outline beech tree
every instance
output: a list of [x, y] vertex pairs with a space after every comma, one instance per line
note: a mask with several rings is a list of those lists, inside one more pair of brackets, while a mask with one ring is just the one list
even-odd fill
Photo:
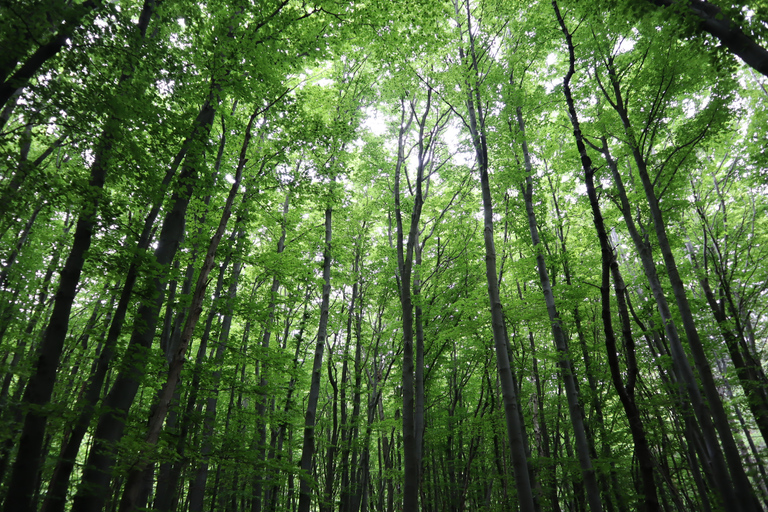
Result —
[[245, 2], [17, 0], [0, 6], [0, 337], [0, 497], [4, 511], [128, 510], [244, 512], [483, 511], [754, 511], [768, 508], [768, 381], [765, 375], [768, 298], [766, 169], [765, 8], [736, 2], [523, 2], [419, 0], [400, 5], [329, 0]]

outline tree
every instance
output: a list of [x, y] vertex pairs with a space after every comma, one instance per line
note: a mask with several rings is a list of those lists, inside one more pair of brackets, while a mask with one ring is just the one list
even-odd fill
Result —
[[12, 91], [0, 112], [0, 494], [6, 509], [82, 510], [394, 512], [399, 509], [462, 512], [513, 510], [761, 510], [768, 502], [765, 432], [766, 288], [765, 91], [759, 74], [702, 31], [723, 29], [764, 47], [763, 7], [708, 2], [453, 2], [422, 0], [392, 7], [375, 2], [73, 2], [19, 0], [0, 7], [0, 84]]

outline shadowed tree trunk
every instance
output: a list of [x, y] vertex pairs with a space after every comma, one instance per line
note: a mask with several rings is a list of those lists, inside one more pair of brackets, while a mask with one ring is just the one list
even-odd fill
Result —
[[298, 512], [310, 512], [312, 485], [312, 466], [314, 454], [316, 414], [319, 395], [323, 353], [327, 335], [331, 282], [331, 273], [332, 209], [329, 203], [325, 211], [325, 238], [323, 254], [323, 283], [319, 325], [314, 357], [311, 380], [304, 425], [304, 434], [301, 460], [300, 487]]
[[[743, 512], [762, 510], [743, 467], [730, 427], [710, 366], [697, 330], [686, 294], [668, 238], [659, 200], [649, 174], [648, 164], [635, 137], [635, 130], [630, 120], [628, 108], [624, 99], [619, 79], [611, 58], [607, 64], [613, 99], [606, 92], [605, 96], [622, 121], [624, 132], [636, 166], [649, 208], [658, 243], [665, 265], [672, 291], [701, 384], [703, 395], [698, 417], [705, 435], [709, 437], [710, 449], [724, 454], [726, 464], [722, 467], [723, 473], [717, 477], [719, 482], [726, 482], [730, 479], [735, 494], [723, 489], [734, 501], [724, 494], [724, 502]], [[689, 385], [695, 408], [701, 393], [695, 380], [691, 380]], [[722, 444], [722, 453], [717, 445], [717, 434]], [[695, 143], [697, 137], [693, 135], [691, 141], [687, 144]], [[659, 293], [664, 293], [659, 286]], [[669, 323], [673, 323], [670, 316]]]
[[[47, 423], [47, 413], [39, 407], [48, 403], [51, 399], [61, 355], [69, 325], [70, 315], [86, 258], [95, 231], [98, 212], [102, 200], [104, 184], [109, 170], [114, 148], [121, 127], [117, 116], [113, 113], [107, 119], [95, 149], [88, 186], [76, 225], [72, 247], [61, 273], [50, 320], [44, 334], [35, 368], [25, 390], [23, 401], [33, 407], [25, 416], [24, 425], [4, 507], [7, 512], [28, 510], [38, 508], [31, 501], [38, 483], [38, 473], [43, 462], [43, 445]], [[136, 29], [137, 36], [133, 44], [137, 47], [141, 45], [154, 8], [154, 0], [146, 0]], [[13, 90], [8, 91], [8, 82], [14, 83], [18, 81], [17, 75], [27, 69], [29, 61], [0, 88], [0, 105], [4, 105]], [[129, 81], [133, 70], [129, 68], [121, 75], [113, 101], [117, 101], [120, 86]], [[55, 40], [61, 39], [59, 47], [63, 46], [71, 26], [67, 23]], [[30, 62], [37, 56], [33, 55]]]
[[515, 387], [510, 362], [503, 308], [500, 297], [494, 236], [494, 218], [489, 175], [489, 165], [485, 119], [485, 113], [478, 84], [481, 80], [477, 54], [475, 48], [473, 30], [471, 23], [470, 5], [468, 1], [461, 7], [466, 9], [466, 17], [461, 13], [459, 3], [454, 4], [457, 17], [466, 19], [466, 28], [459, 27], [468, 38], [469, 48], [466, 54], [462, 45], [459, 49], [459, 56], [471, 74], [466, 83], [466, 106], [468, 114], [467, 127], [470, 133], [480, 180], [483, 210], [483, 234], [485, 253], [485, 268], [491, 317], [491, 324], [496, 355], [497, 368], [503, 400], [508, 440], [510, 446], [518, 504], [522, 512], [533, 512], [537, 510], [532, 489], [527, 455], [529, 450], [526, 445], [524, 433], [525, 426], [521, 420], [517, 391]]
[[[643, 424], [634, 396], [634, 385], [638, 372], [634, 354], [634, 343], [629, 326], [629, 319], [623, 297], [624, 290], [615, 256], [610, 246], [603, 220], [594, 183], [594, 170], [591, 159], [587, 153], [570, 87], [570, 81], [575, 72], [575, 57], [571, 34], [567, 29], [556, 3], [553, 2], [557, 18], [567, 43], [569, 59], [569, 69], [563, 81], [563, 89], [573, 129], [574, 137], [581, 161], [595, 226], [600, 244], [602, 260], [601, 303], [605, 340], [612, 381], [626, 414], [635, 446], [635, 453], [639, 462], [644, 500], [644, 511], [649, 512], [661, 512], [654, 477], [655, 463], [648, 443]], [[610, 296], [610, 273], [613, 269], [614, 275], [614, 283], [622, 321], [624, 339], [627, 350], [628, 370], [627, 383], [625, 386], [619, 364], [615, 335], [613, 329]]]
[[[154, 338], [160, 310], [164, 301], [167, 279], [166, 275], [158, 275], [152, 279], [149, 296], [153, 297], [152, 301], [139, 307], [133, 333], [123, 359], [130, 362], [117, 376], [111, 389], [103, 402], [107, 410], [99, 419], [94, 435], [94, 443], [89, 453], [80, 486], [73, 502], [73, 512], [102, 512], [108, 493], [116, 456], [115, 443], [122, 438], [128, 411], [134, 399], [145, 371], [142, 361]], [[179, 176], [179, 186], [171, 198], [171, 207], [165, 215], [153, 259], [166, 272], [175, 256], [184, 234], [187, 209], [194, 187], [200, 156], [195, 152], [188, 155]], [[192, 140], [207, 137], [214, 119], [215, 109], [211, 99], [205, 102], [196, 120]]]
[[[167, 413], [184, 365], [186, 352], [203, 309], [209, 275], [214, 266], [216, 253], [226, 230], [236, 196], [238, 195], [245, 165], [247, 161], [246, 152], [252, 136], [252, 130], [254, 123], [261, 111], [257, 110], [249, 119], [236, 172], [217, 228], [211, 239], [197, 279], [193, 296], [178, 345], [173, 348], [172, 358], [168, 367], [167, 378], [151, 412], [146, 440], [146, 445], [153, 446], [157, 444]], [[132, 468], [128, 475], [120, 505], [120, 512], [131, 512], [139, 506], [139, 499], [142, 486], [141, 474], [151, 462], [143, 452], [138, 461]]]

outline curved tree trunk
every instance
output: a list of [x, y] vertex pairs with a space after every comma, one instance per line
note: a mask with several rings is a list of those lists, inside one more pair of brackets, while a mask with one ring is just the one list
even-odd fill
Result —
[[768, 78], [768, 50], [760, 45], [751, 37], [744, 33], [742, 29], [731, 19], [724, 14], [719, 6], [706, 0], [648, 0], [658, 6], [677, 11], [682, 7], [683, 13], [699, 23], [700, 29], [712, 35], [725, 47], [732, 53], [740, 58], [748, 65]]
[[[613, 383], [626, 414], [635, 446], [635, 452], [639, 462], [644, 500], [644, 510], [648, 512], [657, 512], [661, 510], [654, 478], [655, 463], [649, 446], [640, 414], [634, 398], [634, 384], [637, 374], [637, 368], [634, 356], [634, 344], [628, 322], [629, 318], [623, 298], [623, 285], [614, 253], [610, 246], [598, 200], [594, 182], [594, 170], [591, 159], [587, 153], [570, 87], [570, 80], [575, 72], [575, 61], [574, 48], [570, 34], [555, 2], [552, 2], [567, 44], [569, 57], [569, 69], [563, 81], [563, 89], [573, 129], [573, 133], [585, 175], [586, 187], [593, 215], [593, 219], [600, 245], [602, 259], [601, 308], [608, 359]], [[625, 386], [620, 368], [610, 306], [610, 273], [613, 269], [614, 275], [614, 282], [622, 320], [624, 340], [628, 350], [628, 382]]]
[[[647, 163], [634, 136], [634, 131], [613, 64], [609, 62], [608, 70], [615, 98], [612, 106], [622, 120], [625, 135], [631, 150], [646, 198], [671, 287], [697, 371], [701, 380], [706, 402], [702, 401], [700, 420], [706, 435], [710, 422], [719, 435], [729, 474], [735, 493], [733, 497], [736, 501], [726, 499], [724, 502], [744, 512], [762, 510], [743, 467], [740, 454], [734, 440], [727, 417], [710, 366], [697, 330], [686, 294], [666, 232], [666, 227], [654, 187], [649, 175]], [[712, 431], [712, 444], [716, 442]]]
[[[106, 121], [94, 153], [87, 193], [77, 221], [72, 248], [61, 273], [50, 320], [44, 334], [35, 367], [25, 390], [23, 402], [33, 407], [25, 416], [24, 424], [4, 506], [7, 512], [28, 510], [38, 482], [38, 473], [43, 462], [43, 444], [47, 423], [47, 414], [39, 407], [49, 402], [52, 396], [57, 371], [69, 324], [70, 316], [84, 263], [96, 228], [96, 221], [115, 141], [119, 135], [120, 124], [117, 115], [111, 114]], [[146, 0], [137, 28], [140, 36], [135, 44], [140, 46], [154, 8], [154, 0]], [[18, 74], [25, 71], [36, 57], [37, 53], [20, 70], [0, 87], [0, 105], [4, 104], [15, 89], [8, 91], [8, 83], [16, 83]], [[59, 48], [64, 44], [71, 26], [67, 23], [54, 41], [60, 41]], [[131, 78], [132, 69], [128, 69], [120, 78], [118, 89]], [[90, 8], [96, 7], [96, 3], [88, 1]], [[47, 45], [40, 48], [38, 52], [45, 52]]]

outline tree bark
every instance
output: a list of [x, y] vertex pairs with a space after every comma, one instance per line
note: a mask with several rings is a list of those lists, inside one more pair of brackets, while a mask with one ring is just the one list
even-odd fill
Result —
[[742, 59], [746, 64], [768, 78], [768, 50], [760, 45], [751, 37], [744, 33], [742, 29], [732, 20], [724, 14], [719, 6], [706, 0], [647, 0], [650, 2], [667, 10], [681, 10], [684, 15], [698, 21], [700, 29], [712, 35], [733, 54]]
[[298, 512], [310, 512], [312, 485], [312, 465], [314, 456], [316, 412], [320, 389], [323, 352], [327, 336], [327, 325], [328, 321], [331, 284], [331, 276], [330, 272], [332, 256], [331, 252], [332, 232], [332, 208], [329, 204], [325, 211], [325, 238], [323, 256], [323, 284], [319, 326], [315, 351], [305, 418], [302, 454], [300, 465], [300, 488]]
[[[226, 230], [227, 224], [231, 215], [234, 201], [238, 194], [244, 168], [247, 161], [245, 157], [252, 133], [252, 128], [259, 112], [257, 111], [251, 117], [247, 126], [238, 166], [217, 228], [210, 242], [199, 273], [191, 303], [178, 346], [173, 348], [172, 359], [169, 365], [166, 380], [151, 413], [145, 443], [151, 447], [157, 444], [167, 413], [184, 365], [186, 352], [203, 309], [209, 275], [214, 266], [216, 253]], [[143, 453], [128, 475], [120, 505], [120, 512], [131, 512], [137, 508], [141, 487], [141, 474], [150, 462]]]
[[[14, 73], [0, 84], [0, 109], [2, 109], [17, 90], [26, 86], [31, 78], [35, 76], [46, 62], [60, 51], [74, 32], [82, 23], [85, 17], [103, 6], [102, 0], [88, 0], [72, 8], [63, 21], [57, 33], [46, 43], [40, 46]], [[148, 18], [139, 20], [140, 24], [146, 21], [140, 37], [144, 37]], [[0, 131], [6, 123], [0, 118]], [[0, 72], [9, 72], [13, 68], [8, 67]]]
[[[469, 40], [469, 54], [465, 55], [463, 47], [459, 49], [461, 60], [473, 74], [466, 82], [468, 89], [466, 103], [468, 115], [468, 125], [474, 150], [480, 179], [483, 209], [484, 229], [485, 266], [494, 345], [496, 354], [497, 369], [502, 393], [507, 430], [507, 436], [512, 456], [512, 462], [519, 506], [522, 512], [536, 512], [536, 507], [530, 477], [527, 457], [528, 449], [525, 442], [524, 433], [525, 427], [520, 416], [518, 398], [513, 379], [507, 344], [507, 336], [498, 282], [494, 233], [493, 207], [490, 187], [488, 154], [484, 113], [482, 106], [481, 95], [477, 85], [481, 81], [471, 24], [470, 6], [468, 0], [465, 4], [467, 22], [466, 33]], [[460, 15], [456, 3], [456, 15]]]
[[[145, 371], [142, 359], [146, 351], [150, 349], [154, 338], [160, 310], [164, 300], [167, 278], [161, 274], [152, 279], [150, 294], [152, 301], [139, 307], [133, 332], [123, 360], [130, 361], [125, 369], [118, 374], [110, 391], [103, 402], [108, 411], [100, 416], [94, 435], [94, 444], [90, 450], [79, 489], [73, 502], [73, 512], [102, 512], [109, 490], [115, 458], [115, 443], [122, 438], [128, 411], [134, 399]], [[164, 218], [154, 256], [155, 263], [166, 272], [175, 256], [184, 235], [186, 212], [194, 187], [199, 154], [189, 154], [179, 176], [179, 189], [175, 191], [171, 199], [171, 206]], [[196, 120], [191, 140], [207, 137], [214, 119], [215, 109], [211, 99], [205, 102]]]
[[[686, 294], [666, 232], [666, 227], [654, 187], [649, 175], [647, 163], [635, 138], [627, 107], [623, 100], [619, 82], [613, 65], [610, 61], [608, 70], [615, 99], [611, 104], [622, 120], [625, 135], [629, 144], [649, 207], [658, 242], [664, 261], [672, 290], [698, 374], [701, 379], [706, 402], [702, 402], [702, 415], [710, 416], [721, 442], [731, 480], [735, 491], [735, 503], [727, 499], [724, 501], [743, 511], [761, 511], [762, 507], [757, 500], [750, 482], [744, 470], [716, 384], [706, 355], [697, 330]], [[702, 426], [706, 431], [708, 427]]]
[[527, 176], [523, 190], [530, 232], [536, 258], [539, 277], [547, 308], [553, 337], [558, 356], [558, 364], [566, 393], [570, 417], [574, 432], [576, 449], [591, 511], [602, 512], [602, 504], [595, 470], [592, 464], [584, 419], [584, 413], [578, 392], [575, 371], [568, 352], [567, 340], [563, 331], [543, 253], [539, 236], [537, 221], [533, 207], [533, 191], [532, 168], [525, 138], [525, 131], [521, 108], [517, 106], [517, 124], [523, 138], [522, 142]]
[[[610, 272], [614, 268], [614, 277], [620, 277], [615, 255], [610, 246], [601, 211], [594, 183], [594, 170], [591, 159], [587, 153], [570, 86], [570, 81], [575, 72], [575, 52], [571, 34], [567, 29], [556, 2], [553, 1], [553, 6], [567, 45], [569, 58], [569, 69], [563, 81], [563, 88], [575, 139], [585, 177], [586, 188], [601, 249], [602, 270], [601, 295], [601, 311], [604, 329], [605, 341], [612, 381], [625, 411], [635, 446], [635, 453], [638, 458], [643, 485], [644, 509], [648, 512], [657, 512], [661, 510], [654, 478], [655, 463], [647, 439], [641, 416], [634, 398], [634, 384], [637, 374], [637, 364], [630, 364], [628, 370], [628, 385], [624, 384], [619, 362], [610, 306]], [[616, 293], [620, 306], [625, 344], [629, 353], [627, 358], [630, 363], [634, 363], [634, 342], [628, 327], [628, 318], [626, 308], [623, 304], [623, 282], [614, 279]]]
[[[23, 401], [33, 407], [26, 415], [4, 508], [7, 512], [28, 510], [38, 482], [38, 473], [43, 462], [43, 447], [48, 415], [41, 407], [51, 400], [54, 385], [62, 351], [69, 325], [70, 316], [81, 274], [96, 226], [96, 220], [102, 199], [104, 186], [113, 155], [113, 147], [119, 135], [119, 123], [116, 115], [112, 113], [106, 121], [94, 152], [94, 157], [84, 203], [81, 208], [76, 226], [72, 247], [61, 273], [50, 320], [44, 334], [35, 367], [25, 390]], [[40, 48], [20, 70], [0, 87], [0, 106], [4, 105], [16, 87], [9, 91], [7, 83], [16, 83], [18, 74], [32, 67], [31, 62], [42, 57], [36, 53], [50, 51], [50, 45], [62, 47], [72, 26], [67, 23], [53, 42]], [[142, 16], [137, 27], [141, 36], [135, 44], [140, 47], [153, 10], [154, 0], [146, 0]], [[118, 88], [129, 80], [132, 68], [121, 76]], [[90, 1], [84, 13], [100, 4]]]

